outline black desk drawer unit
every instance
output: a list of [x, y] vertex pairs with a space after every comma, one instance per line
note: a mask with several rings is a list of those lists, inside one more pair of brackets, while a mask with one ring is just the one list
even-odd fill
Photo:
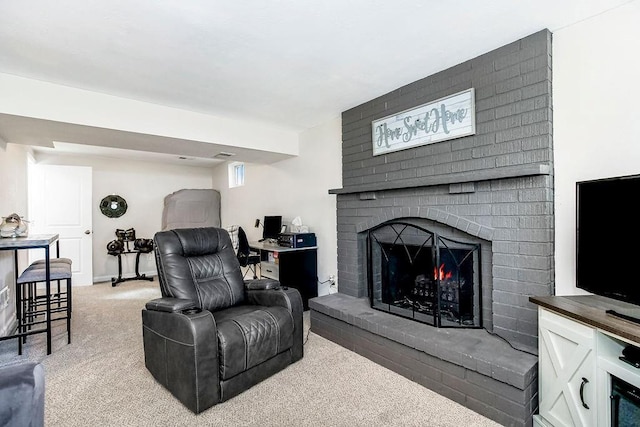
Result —
[[303, 302], [304, 310], [308, 310], [308, 300], [318, 296], [317, 277], [317, 247], [305, 248], [294, 248], [282, 247], [270, 244], [265, 244], [261, 243], [251, 243], [252, 248], [260, 251], [261, 257], [261, 268], [260, 266], [261, 277], [270, 278], [279, 280], [282, 286], [298, 289], [301, 295]]
[[279, 252], [279, 280], [282, 286], [284, 286], [298, 289], [301, 294], [303, 302], [304, 310], [308, 310], [308, 300], [318, 296], [317, 283], [317, 249], [311, 249], [307, 250], [302, 250], [287, 252]]

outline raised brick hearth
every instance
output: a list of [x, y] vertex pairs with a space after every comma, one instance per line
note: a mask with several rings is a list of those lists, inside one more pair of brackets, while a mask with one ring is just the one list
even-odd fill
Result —
[[530, 415], [537, 406], [537, 357], [513, 349], [503, 340], [482, 331], [467, 329], [436, 328], [371, 309], [367, 298], [354, 298], [338, 293], [310, 301], [312, 331], [372, 360], [377, 363], [492, 419], [503, 425], [527, 425]]
[[[545, 30], [403, 87], [343, 113], [343, 188], [329, 191], [337, 197], [339, 293], [310, 300], [312, 330], [403, 375], [505, 425], [530, 425], [537, 406], [537, 356], [537, 310], [528, 300], [529, 295], [551, 295], [553, 275], [553, 188], [551, 85], [551, 34]], [[441, 329], [372, 309], [368, 298], [366, 237], [370, 228], [397, 219], [416, 221], [441, 235], [465, 241], [479, 242], [482, 247], [482, 297], [483, 329]], [[373, 157], [371, 121], [471, 88], [475, 88], [476, 134]]]

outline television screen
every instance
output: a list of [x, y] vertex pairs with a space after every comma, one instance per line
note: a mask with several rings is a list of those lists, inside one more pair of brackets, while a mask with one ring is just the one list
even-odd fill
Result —
[[580, 182], [576, 183], [577, 236], [576, 259], [577, 277], [577, 287], [596, 294], [640, 305], [640, 271], [636, 269], [640, 264], [640, 252], [638, 248], [640, 241], [639, 215], [636, 211], [636, 200], [640, 193], [640, 175]]
[[282, 222], [282, 216], [265, 216], [263, 223], [263, 239], [277, 239], [280, 233]]

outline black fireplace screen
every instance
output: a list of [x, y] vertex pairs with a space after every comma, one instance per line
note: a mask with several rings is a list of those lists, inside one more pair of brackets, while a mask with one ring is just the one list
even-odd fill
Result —
[[368, 277], [369, 293], [372, 307], [377, 309], [438, 327], [458, 327], [473, 328], [482, 326], [480, 254], [480, 245], [452, 240], [438, 235], [414, 224], [398, 221], [393, 221], [369, 230], [368, 237]]

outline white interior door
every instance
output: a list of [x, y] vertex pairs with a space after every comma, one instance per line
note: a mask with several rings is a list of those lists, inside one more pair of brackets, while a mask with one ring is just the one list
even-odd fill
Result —
[[[72, 285], [91, 285], [93, 281], [92, 260], [92, 167], [74, 166], [32, 165], [29, 169], [29, 198], [30, 234], [59, 234], [60, 256], [72, 259]], [[55, 257], [55, 248], [52, 248], [51, 255]], [[32, 255], [42, 258], [42, 253]]]

